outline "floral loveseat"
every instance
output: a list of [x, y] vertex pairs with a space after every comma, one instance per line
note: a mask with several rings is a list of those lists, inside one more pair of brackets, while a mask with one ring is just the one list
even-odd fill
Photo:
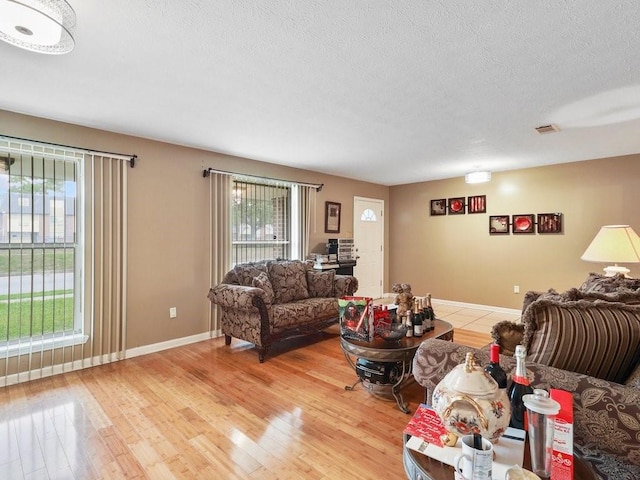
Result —
[[237, 265], [227, 273], [220, 284], [210, 289], [208, 297], [212, 303], [221, 307], [220, 323], [222, 332], [225, 336], [225, 344], [230, 345], [232, 337], [251, 342], [257, 347], [260, 362], [263, 362], [270, 346], [277, 342], [290, 338], [317, 332], [337, 323], [339, 319], [338, 298], [347, 295], [354, 295], [359, 284], [355, 277], [347, 275], [337, 275], [334, 270], [316, 271], [309, 262], [280, 260], [264, 261]]
[[[572, 392], [574, 401], [574, 452], [587, 462], [600, 478], [616, 480], [640, 480], [640, 388], [637, 383], [626, 385], [527, 361], [527, 374], [534, 388], [557, 388]], [[413, 364], [413, 373], [417, 382], [426, 389], [425, 400], [430, 404], [433, 390], [443, 377], [456, 366], [465, 362], [466, 352], [473, 352], [479, 364], [486, 365], [489, 361], [488, 349], [476, 349], [437, 339], [427, 339], [417, 350]], [[514, 357], [501, 355], [500, 362], [506, 372], [512, 373], [515, 367]]]

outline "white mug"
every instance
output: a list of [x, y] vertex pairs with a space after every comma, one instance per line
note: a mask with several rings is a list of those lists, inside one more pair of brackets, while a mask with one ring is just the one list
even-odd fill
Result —
[[455, 457], [453, 465], [455, 470], [455, 476], [456, 480], [492, 480], [493, 451], [493, 445], [489, 440], [482, 438], [481, 451], [474, 448], [474, 435], [467, 435], [461, 438], [461, 442], [462, 452]]

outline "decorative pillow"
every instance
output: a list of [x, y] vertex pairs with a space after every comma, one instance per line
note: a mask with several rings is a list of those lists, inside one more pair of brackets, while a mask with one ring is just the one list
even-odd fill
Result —
[[602, 293], [610, 293], [615, 292], [622, 288], [629, 289], [635, 291], [640, 289], [640, 279], [627, 278], [622, 274], [617, 274], [613, 276], [607, 276], [596, 273], [590, 273], [584, 283], [579, 288], [580, 292], [589, 293], [597, 292]]
[[287, 303], [298, 300], [309, 298], [306, 274], [307, 267], [304, 262], [294, 260], [292, 261], [271, 261], [267, 263], [268, 274], [272, 284], [274, 292], [275, 303]]
[[267, 273], [267, 263], [264, 261], [258, 261], [260, 262], [245, 263], [236, 265], [233, 270], [234, 270], [239, 285], [246, 286], [252, 286], [253, 279], [263, 272]]
[[583, 292], [577, 289], [571, 289], [575, 294], [575, 300], [580, 300], [582, 299], [592, 301], [599, 300], [611, 302], [618, 302], [630, 305], [640, 305], [640, 290], [635, 291], [624, 287], [622, 287], [617, 290], [610, 293], [592, 292]]
[[252, 286], [259, 288], [265, 291], [265, 303], [269, 304], [273, 303], [274, 297], [274, 291], [271, 283], [268, 276], [265, 272], [261, 272], [258, 276], [253, 278], [252, 282]]
[[640, 307], [611, 302], [595, 301], [556, 302], [547, 300], [538, 300], [531, 305], [523, 317], [525, 328], [523, 343], [527, 348], [527, 360], [615, 382], [622, 383], [629, 375], [637, 362], [636, 353], [640, 348]]
[[546, 292], [529, 291], [525, 293], [522, 311], [523, 315], [528, 306], [535, 301], [542, 299], [545, 300], [551, 300], [561, 302], [578, 300], [577, 289], [571, 289], [563, 293], [558, 293], [555, 289], [551, 288]]
[[309, 296], [313, 298], [325, 298], [334, 297], [335, 293], [334, 288], [335, 270], [317, 271], [319, 270], [308, 270], [306, 271]]
[[492, 328], [491, 333], [493, 341], [501, 347], [500, 351], [503, 355], [512, 356], [514, 355], [516, 345], [523, 343], [524, 329], [525, 329], [523, 324], [507, 320], [496, 323]]

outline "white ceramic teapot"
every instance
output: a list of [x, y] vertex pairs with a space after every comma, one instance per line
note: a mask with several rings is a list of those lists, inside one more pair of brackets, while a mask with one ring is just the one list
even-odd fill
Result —
[[465, 363], [457, 366], [440, 381], [434, 390], [432, 398], [432, 406], [441, 419], [449, 435], [442, 439], [446, 445], [455, 445], [458, 436], [462, 436], [477, 433], [494, 443], [501, 437], [509, 424], [511, 413], [510, 403], [506, 391], [499, 388], [494, 379], [477, 364], [473, 355], [470, 351], [466, 356]]

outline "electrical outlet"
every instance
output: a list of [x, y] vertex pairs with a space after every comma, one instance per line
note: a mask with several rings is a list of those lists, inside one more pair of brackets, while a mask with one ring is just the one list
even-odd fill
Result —
[[170, 307], [169, 312], [169, 317], [172, 318], [176, 318], [177, 314], [177, 308], [175, 307]]
[[518, 285], [514, 285], [513, 290], [514, 294], [518, 294], [520, 293], [520, 289]]

